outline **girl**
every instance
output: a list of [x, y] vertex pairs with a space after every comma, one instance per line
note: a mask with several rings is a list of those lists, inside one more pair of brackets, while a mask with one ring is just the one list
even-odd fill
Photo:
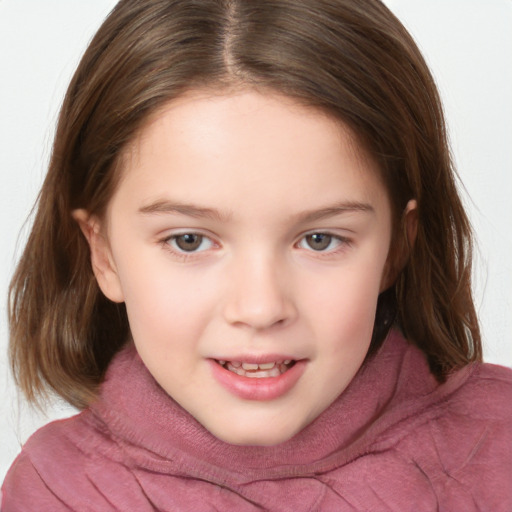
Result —
[[62, 106], [49, 172], [42, 189], [33, 229], [10, 288], [11, 359], [16, 380], [31, 401], [37, 402], [51, 390], [84, 412], [43, 428], [30, 439], [8, 473], [3, 488], [3, 511], [202, 510], [512, 510], [511, 371], [481, 363], [480, 335], [471, 294], [471, 232], [455, 186], [439, 99], [432, 78], [415, 44], [396, 18], [377, 0], [122, 0], [100, 28], [79, 65]]

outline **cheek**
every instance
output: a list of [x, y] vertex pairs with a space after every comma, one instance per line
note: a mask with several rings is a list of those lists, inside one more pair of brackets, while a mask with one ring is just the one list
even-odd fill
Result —
[[324, 325], [336, 325], [341, 324], [348, 328], [362, 328], [373, 329], [373, 324], [378, 296], [380, 292], [381, 280], [385, 257], [369, 260], [359, 259], [352, 264], [348, 264], [334, 269], [320, 280], [310, 279], [303, 288], [302, 295], [308, 301], [308, 309], [323, 319]]
[[358, 287], [352, 287], [348, 285], [330, 291], [330, 293], [317, 296], [317, 300], [313, 302], [310, 309], [312, 322], [318, 338], [330, 354], [341, 354], [346, 357], [358, 359], [361, 354], [365, 355], [371, 339], [375, 318], [378, 290], [374, 287], [373, 289]]
[[150, 343], [164, 342], [178, 345], [182, 339], [185, 344], [200, 328], [206, 317], [210, 315], [215, 299], [215, 289], [207, 275], [199, 280], [179, 266], [171, 265], [163, 257], [160, 262], [154, 258], [145, 258], [143, 254], [138, 256], [133, 254], [130, 259], [122, 260], [118, 266], [118, 272], [123, 289], [131, 331], [135, 342], [149, 340]]

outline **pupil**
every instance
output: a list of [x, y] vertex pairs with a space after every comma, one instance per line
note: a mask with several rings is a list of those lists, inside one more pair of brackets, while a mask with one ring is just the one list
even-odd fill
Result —
[[315, 250], [319, 251], [324, 250], [329, 247], [332, 239], [332, 236], [325, 234], [320, 233], [316, 233], [307, 236], [307, 242], [310, 247]]
[[176, 237], [176, 244], [181, 250], [190, 252], [195, 250], [201, 245], [202, 241], [202, 236], [195, 234], [186, 234]]

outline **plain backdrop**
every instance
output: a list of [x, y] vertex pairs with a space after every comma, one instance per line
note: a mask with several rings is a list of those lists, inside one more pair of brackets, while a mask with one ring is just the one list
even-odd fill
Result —
[[[512, 366], [512, 32], [512, 0], [386, 0], [387, 5], [396, 13], [416, 39], [435, 75], [445, 106], [454, 156], [465, 188], [463, 194], [478, 237], [478, 250], [474, 278], [476, 301], [481, 320], [487, 361]], [[34, 430], [51, 419], [68, 415], [75, 411], [63, 404], [55, 403], [45, 415], [33, 412], [17, 394], [12, 384], [7, 361], [6, 295], [8, 283], [23, 244], [26, 228], [22, 229], [37, 195], [48, 161], [57, 113], [68, 82], [88, 42], [116, 0], [0, 0], [0, 397], [0, 481], [25, 440]]]

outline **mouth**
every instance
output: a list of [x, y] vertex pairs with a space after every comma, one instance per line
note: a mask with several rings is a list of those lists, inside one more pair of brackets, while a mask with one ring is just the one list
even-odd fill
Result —
[[293, 367], [296, 362], [290, 359], [285, 360], [262, 363], [253, 363], [237, 361], [230, 361], [216, 360], [216, 363], [223, 367], [225, 369], [242, 377], [253, 378], [272, 378], [279, 377]]
[[258, 362], [254, 361], [210, 359], [212, 373], [216, 381], [230, 393], [245, 400], [254, 401], [269, 401], [285, 396], [298, 383], [305, 371], [308, 364], [306, 359], [295, 360], [276, 357], [275, 361], [269, 358], [265, 361]]

